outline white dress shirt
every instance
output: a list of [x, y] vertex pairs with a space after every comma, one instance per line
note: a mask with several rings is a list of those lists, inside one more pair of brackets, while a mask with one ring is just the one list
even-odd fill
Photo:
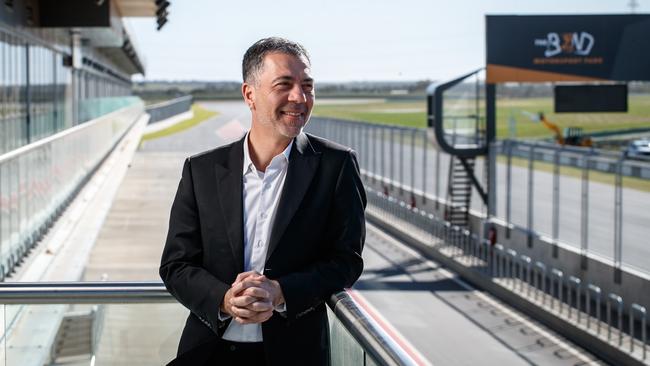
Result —
[[[244, 141], [243, 189], [244, 249], [244, 270], [249, 271], [253, 270], [259, 273], [263, 273], [272, 228], [288, 168], [289, 158], [293, 143], [293, 139], [282, 153], [278, 154], [272, 159], [265, 172], [258, 171], [250, 158], [249, 145], [249, 134], [247, 134]], [[223, 339], [239, 342], [261, 342], [263, 338], [260, 324], [240, 324], [232, 320], [223, 335]], [[283, 311], [287, 309], [283, 303], [282, 306], [276, 307], [276, 311]]]

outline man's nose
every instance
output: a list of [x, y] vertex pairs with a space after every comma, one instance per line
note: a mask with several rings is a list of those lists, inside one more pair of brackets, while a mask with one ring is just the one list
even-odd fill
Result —
[[291, 90], [289, 96], [289, 100], [290, 102], [299, 103], [305, 103], [306, 101], [306, 94], [303, 88], [300, 84], [296, 84]]

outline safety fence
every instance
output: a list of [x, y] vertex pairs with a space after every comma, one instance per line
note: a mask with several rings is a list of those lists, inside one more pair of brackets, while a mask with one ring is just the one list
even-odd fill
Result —
[[[502, 220], [510, 227], [528, 234], [529, 238], [542, 237], [577, 249], [585, 255], [593, 254], [611, 261], [619, 268], [624, 264], [650, 274], [650, 249], [642, 244], [645, 238], [650, 237], [650, 225], [645, 224], [650, 203], [650, 180], [640, 179], [625, 175], [641, 171], [648, 163], [620, 158], [624, 155], [595, 154], [592, 150], [564, 148], [547, 144], [503, 141], [490, 146], [493, 156], [497, 156], [495, 174], [495, 218]], [[361, 168], [383, 183], [387, 192], [408, 188], [412, 192], [419, 191], [442, 202], [447, 200], [449, 168], [451, 157], [435, 148], [425, 129], [403, 127], [316, 117], [307, 125], [307, 131], [351, 147], [357, 151]], [[487, 211], [477, 191], [472, 189], [471, 209], [486, 217]], [[487, 182], [487, 170], [483, 159], [478, 159], [475, 166], [475, 175], [485, 186]], [[615, 172], [610, 172], [612, 164], [618, 164]]]
[[368, 189], [368, 198], [371, 214], [380, 218], [383, 224], [395, 227], [402, 233], [406, 233], [446, 260], [443, 264], [454, 263], [464, 277], [472, 277], [468, 272], [476, 273], [482, 287], [489, 287], [488, 282], [508, 291], [518, 297], [517, 303], [527, 302], [535, 307], [543, 309], [565, 323], [583, 331], [585, 335], [606, 344], [610, 349], [598, 349], [597, 344], [590, 340], [591, 351], [617, 361], [616, 364], [650, 364], [647, 335], [648, 327], [646, 307], [635, 303], [628, 303], [616, 293], [603, 293], [598, 285], [583, 282], [580, 278], [566, 275], [560, 270], [504, 247], [500, 244], [483, 239], [468, 230], [450, 224], [421, 209], [412, 207], [409, 203], [387, 196], [382, 192]]
[[[592, 171], [650, 180], [650, 159], [639, 158], [635, 159], [628, 158], [625, 152], [592, 148], [588, 147], [564, 146], [543, 141], [533, 141], [503, 140], [498, 146], [500, 155], [509, 155], [527, 160], [532, 159], [538, 162], [542, 162], [580, 169], [587, 167]], [[531, 147], [533, 147], [533, 151], [531, 155]]]
[[149, 124], [155, 123], [185, 112], [189, 111], [192, 105], [193, 99], [191, 95], [180, 97], [171, 100], [155, 104], [149, 105], [146, 107], [146, 111], [150, 116]]
[[306, 131], [352, 148], [357, 152], [360, 166], [364, 170], [374, 175], [379, 179], [384, 179], [388, 190], [401, 189], [408, 187], [412, 190], [419, 190], [444, 199], [447, 191], [447, 170], [449, 162], [449, 155], [440, 152], [432, 147], [425, 129], [376, 124], [366, 122], [341, 120], [329, 118], [313, 117], [307, 126]]
[[130, 105], [118, 110], [7, 153], [0, 156], [0, 281], [4, 278], [43, 235], [122, 137], [144, 112], [144, 104], [137, 98], [131, 100]]
[[611, 259], [615, 268], [620, 268], [625, 264], [650, 273], [650, 263], [645, 259], [650, 252], [641, 242], [650, 235], [650, 227], [644, 223], [650, 199], [650, 180], [634, 178], [650, 167], [648, 163], [627, 159], [621, 154], [605, 153], [583, 148], [559, 147], [555, 145], [506, 140], [491, 145], [492, 154], [499, 157], [497, 168], [497, 199], [496, 216], [517, 228], [528, 233], [529, 241], [538, 233], [549, 238], [552, 243], [564, 243], [579, 249], [582, 254], [592, 253]]
[[[85, 357], [91, 360], [91, 364], [163, 364], [175, 357], [176, 343], [170, 340], [178, 339], [188, 312], [168, 292], [160, 282], [68, 282], [52, 283], [42, 282], [38, 283], [0, 283], [0, 304], [3, 308], [4, 319], [1, 339], [0, 358], [6, 360], [6, 365], [37, 366], [70, 362], [72, 356], [77, 363]], [[331, 296], [327, 301], [330, 322], [329, 331], [331, 366], [355, 365], [416, 365], [415, 361], [379, 326], [356, 303], [345, 290]], [[150, 355], [146, 358], [135, 357], [143, 354]], [[68, 332], [59, 331], [64, 326]]]

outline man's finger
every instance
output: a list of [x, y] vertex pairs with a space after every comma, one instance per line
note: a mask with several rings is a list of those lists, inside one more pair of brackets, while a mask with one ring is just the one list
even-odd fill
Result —
[[246, 310], [247, 309], [258, 312], [263, 312], [272, 311], [274, 308], [271, 302], [269, 301], [254, 301], [252, 302], [246, 306]]
[[255, 317], [260, 313], [249, 309], [235, 306], [232, 306], [231, 309], [232, 313], [237, 317], [246, 318], [251, 318]]
[[253, 296], [262, 299], [266, 299], [270, 297], [270, 293], [266, 290], [262, 288], [256, 287], [250, 287], [245, 289], [245, 290], [241, 292], [240, 296]]
[[230, 299], [230, 303], [231, 305], [239, 307], [244, 308], [253, 303], [258, 301], [260, 300], [256, 297], [243, 295], [245, 296], [237, 296]]
[[248, 288], [253, 287], [262, 287], [263, 283], [262, 281], [246, 279], [242, 281], [234, 284], [231, 288], [233, 294], [238, 295], [243, 291]]
[[240, 282], [246, 278], [253, 275], [259, 275], [259, 273], [253, 270], [254, 271], [249, 271], [240, 273], [238, 274], [234, 283], [233, 284]]

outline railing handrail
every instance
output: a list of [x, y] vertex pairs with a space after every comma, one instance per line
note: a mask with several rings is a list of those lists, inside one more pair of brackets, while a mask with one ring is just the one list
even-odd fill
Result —
[[161, 282], [110, 282], [29, 282], [0, 283], [0, 304], [94, 304], [103, 303], [172, 302], [176, 301]]
[[106, 119], [124, 112], [125, 110], [137, 108], [141, 101], [128, 105], [106, 114], [63, 130], [55, 134], [43, 138], [0, 155], [0, 164], [9, 161], [52, 142], [76, 133], [81, 130], [88, 129]]
[[382, 328], [365, 316], [352, 297], [345, 291], [341, 291], [333, 294], [327, 302], [328, 305], [337, 318], [356, 340], [360, 343], [362, 347], [374, 360], [381, 361], [381, 365], [418, 365]]
[[[128, 303], [172, 303], [176, 301], [161, 282], [148, 281], [134, 282], [103, 281], [105, 282], [8, 282], [0, 283], [0, 304], [6, 305], [27, 304], [83, 304]], [[366, 316], [351, 296], [345, 290], [334, 294], [328, 299], [327, 304], [338, 319], [352, 336], [373, 359], [384, 365], [416, 365], [415, 361], [381, 328]]]

